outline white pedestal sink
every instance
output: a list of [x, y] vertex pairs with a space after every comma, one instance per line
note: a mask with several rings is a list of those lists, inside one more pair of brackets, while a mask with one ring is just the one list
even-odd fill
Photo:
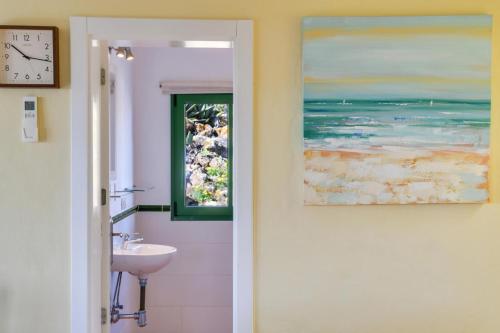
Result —
[[172, 257], [177, 251], [176, 247], [154, 244], [133, 243], [135, 244], [128, 244], [126, 248], [121, 248], [117, 247], [113, 249], [113, 258], [112, 271], [123, 272], [127, 272], [140, 278], [147, 278], [147, 275], [158, 271], [167, 265], [170, 261]]

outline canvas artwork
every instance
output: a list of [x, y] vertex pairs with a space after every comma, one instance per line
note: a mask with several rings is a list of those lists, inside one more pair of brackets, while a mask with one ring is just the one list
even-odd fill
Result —
[[303, 52], [305, 203], [315, 205], [346, 204], [474, 203], [479, 203], [488, 201], [488, 159], [489, 155], [491, 16], [382, 17], [310, 17], [302, 20]]

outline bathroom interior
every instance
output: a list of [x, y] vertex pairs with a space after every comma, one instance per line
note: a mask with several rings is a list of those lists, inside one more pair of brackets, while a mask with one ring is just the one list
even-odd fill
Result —
[[[109, 44], [109, 121], [110, 183], [109, 204], [111, 219], [114, 251], [143, 244], [152, 244], [168, 246], [177, 250], [168, 255], [168, 263], [158, 271], [147, 275], [147, 285], [142, 296], [138, 276], [112, 268], [110, 279], [111, 333], [224, 333], [232, 331], [232, 304], [233, 226], [231, 220], [175, 220], [171, 219], [172, 164], [171, 97], [178, 92], [232, 92], [233, 52], [231, 45], [193, 45], [171, 43], [167, 45], [147, 45], [115, 40]], [[113, 265], [118, 260], [114, 254]]]

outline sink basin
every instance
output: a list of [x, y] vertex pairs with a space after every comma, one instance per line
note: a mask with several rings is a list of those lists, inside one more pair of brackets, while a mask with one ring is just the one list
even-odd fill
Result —
[[133, 243], [135, 244], [128, 244], [127, 248], [113, 248], [113, 263], [111, 269], [114, 271], [128, 272], [141, 278], [146, 278], [147, 275], [158, 271], [167, 265], [170, 261], [172, 257], [177, 251], [175, 247], [153, 244]]

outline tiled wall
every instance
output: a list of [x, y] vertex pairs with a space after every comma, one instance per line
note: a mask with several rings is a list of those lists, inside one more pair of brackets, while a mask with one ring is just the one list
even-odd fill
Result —
[[149, 322], [147, 327], [135, 332], [155, 333], [231, 333], [232, 316], [232, 222], [169, 222], [169, 213], [140, 213], [137, 218], [139, 231], [143, 233], [145, 239], [149, 242], [174, 246], [179, 250], [169, 265], [159, 272], [150, 276], [147, 294], [147, 298]]
[[[143, 234], [145, 242], [177, 246], [178, 252], [169, 265], [161, 271], [150, 276], [147, 291], [147, 305], [148, 325], [144, 328], [136, 328], [135, 333], [230, 333], [232, 329], [232, 222], [171, 222], [169, 213], [140, 212], [136, 216], [136, 229]], [[172, 48], [166, 49], [144, 48], [136, 48], [133, 66], [134, 86], [134, 180], [137, 186], [154, 186], [154, 190], [136, 194], [136, 202], [142, 204], [170, 204], [170, 129], [169, 96], [162, 94], [159, 88], [159, 82], [163, 80], [232, 80], [232, 50], [218, 49], [213, 50]]]

